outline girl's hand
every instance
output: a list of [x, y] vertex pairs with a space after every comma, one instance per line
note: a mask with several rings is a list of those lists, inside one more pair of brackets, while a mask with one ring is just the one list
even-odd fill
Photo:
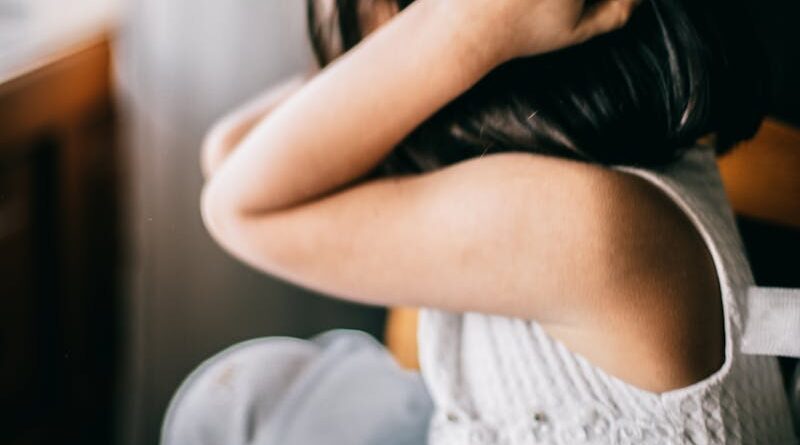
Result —
[[635, 7], [642, 0], [597, 0], [593, 1], [575, 0], [441, 0], [447, 3], [447, 8], [466, 26], [473, 28], [473, 36], [479, 36], [476, 44], [497, 49], [501, 62], [518, 57], [530, 56], [550, 52], [581, 43], [594, 37], [620, 28], [626, 24]]

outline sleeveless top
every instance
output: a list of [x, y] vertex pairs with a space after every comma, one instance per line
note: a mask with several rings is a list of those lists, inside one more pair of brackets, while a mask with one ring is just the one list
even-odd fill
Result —
[[724, 365], [712, 375], [687, 387], [662, 393], [644, 391], [605, 372], [546, 333], [536, 321], [473, 313], [454, 313], [432, 309], [421, 309], [418, 328], [419, 356], [422, 375], [435, 404], [428, 435], [429, 445], [501, 444], [508, 445], [539, 444], [771, 444], [796, 444], [789, 404], [776, 358], [769, 355], [800, 355], [800, 291], [756, 287], [717, 167], [715, 153], [710, 147], [700, 146], [688, 150], [678, 162], [657, 169], [617, 166], [611, 168], [641, 176], [659, 187], [689, 216], [711, 252], [719, 280], [724, 313], [725, 355]]

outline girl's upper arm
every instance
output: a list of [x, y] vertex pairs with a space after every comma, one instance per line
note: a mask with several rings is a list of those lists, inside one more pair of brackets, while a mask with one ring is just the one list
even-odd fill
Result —
[[571, 306], [570, 295], [586, 297], [586, 290], [609, 287], [614, 277], [605, 270], [610, 254], [609, 234], [603, 222], [613, 217], [613, 186], [619, 175], [610, 170], [571, 161], [523, 153], [503, 153], [472, 159], [427, 174], [380, 179], [361, 183], [307, 203], [272, 213], [247, 215], [234, 211], [205, 192], [202, 206], [205, 223], [216, 240], [233, 255], [256, 268], [280, 278], [329, 295], [370, 304], [433, 307], [456, 311], [472, 311], [543, 320], [564, 320], [563, 308]]

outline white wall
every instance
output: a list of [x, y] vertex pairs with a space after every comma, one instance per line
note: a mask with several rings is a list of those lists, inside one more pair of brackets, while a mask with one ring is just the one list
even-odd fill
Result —
[[201, 359], [237, 341], [257, 336], [281, 334], [306, 336], [334, 326], [365, 328], [379, 333], [382, 312], [317, 297], [238, 265], [212, 243], [201, 224], [198, 207], [201, 179], [197, 153], [205, 129], [224, 111], [264, 87], [312, 65], [312, 58], [305, 35], [304, 0], [138, 0], [129, 5], [118, 47], [118, 70], [128, 142], [128, 220], [129, 248], [127, 301], [128, 341], [120, 443], [141, 445], [154, 443], [166, 403], [180, 381]]

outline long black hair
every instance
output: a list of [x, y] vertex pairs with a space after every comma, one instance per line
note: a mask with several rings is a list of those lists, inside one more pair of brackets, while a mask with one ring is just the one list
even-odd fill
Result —
[[[421, 172], [492, 152], [523, 151], [553, 155], [606, 165], [613, 164], [649, 167], [671, 163], [703, 136], [713, 136], [718, 154], [724, 153], [738, 142], [753, 136], [766, 113], [768, 92], [763, 51], [743, 6], [738, 0], [645, 0], [624, 28], [581, 45], [545, 55], [515, 59], [496, 68], [469, 90], [432, 116], [406, 137], [376, 170], [376, 175]], [[363, 9], [381, 1], [392, 3], [399, 11], [414, 0], [308, 0], [308, 17], [311, 40], [320, 66], [324, 66], [357, 44], [365, 35]]]

